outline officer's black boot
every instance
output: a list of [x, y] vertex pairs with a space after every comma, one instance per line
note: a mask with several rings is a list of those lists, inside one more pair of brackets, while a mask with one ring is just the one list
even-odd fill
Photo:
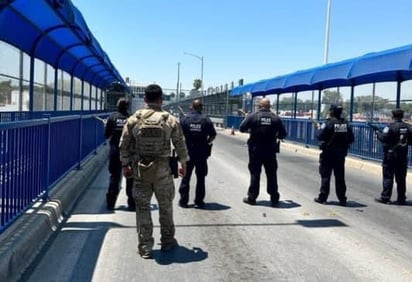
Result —
[[133, 178], [126, 178], [126, 194], [128, 199], [127, 200], [128, 206], [128, 210], [130, 211], [134, 211], [136, 210], [136, 206], [135, 201], [133, 197]]
[[110, 190], [109, 191], [106, 195], [106, 206], [108, 210], [114, 210], [114, 209], [118, 194], [118, 191]]
[[136, 207], [135, 202], [133, 198], [128, 198], [127, 203], [128, 201], [128, 210], [131, 211], [135, 211], [136, 209]]

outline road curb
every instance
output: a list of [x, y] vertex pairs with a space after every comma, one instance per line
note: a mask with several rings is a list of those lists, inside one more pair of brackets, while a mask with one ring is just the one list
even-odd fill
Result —
[[109, 146], [103, 145], [97, 149], [97, 154], [89, 157], [85, 162], [80, 170], [74, 170], [69, 173], [54, 187], [50, 193], [50, 200], [45, 203], [41, 202], [37, 202], [0, 235], [0, 281], [17, 281], [34, 260], [44, 245], [53, 233], [58, 229], [59, 225], [74, 206], [78, 198], [95, 178], [97, 174], [103, 167], [106, 162], [108, 156]]

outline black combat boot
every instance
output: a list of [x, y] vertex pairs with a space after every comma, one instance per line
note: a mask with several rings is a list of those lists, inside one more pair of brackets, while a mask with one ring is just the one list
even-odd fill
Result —
[[118, 192], [113, 191], [109, 191], [106, 195], [106, 206], [108, 210], [114, 210], [114, 209], [118, 194]]

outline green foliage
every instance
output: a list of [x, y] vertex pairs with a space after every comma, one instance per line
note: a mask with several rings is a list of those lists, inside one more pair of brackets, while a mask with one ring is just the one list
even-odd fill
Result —
[[202, 81], [199, 79], [195, 79], [193, 83], [193, 85], [194, 89], [198, 91], [201, 87], [202, 85]]
[[11, 97], [11, 92], [13, 88], [11, 85], [12, 80], [7, 80], [9, 81], [1, 81], [0, 84], [0, 104], [5, 104], [10, 103]]
[[342, 105], [344, 108], [344, 110], [347, 109], [344, 104], [343, 99], [341, 93], [337, 91], [325, 90], [324, 92], [323, 90], [322, 100], [322, 104], [326, 105], [321, 113], [322, 118], [323, 117], [328, 117], [329, 115], [329, 106], [332, 104], [342, 104]]
[[[356, 113], [361, 113], [370, 116], [374, 115], [374, 113], [379, 112], [388, 107], [388, 100], [378, 96], [373, 97], [372, 95], [366, 95], [364, 96], [359, 96], [355, 97], [354, 104], [353, 112]], [[347, 102], [347, 106], [349, 109], [349, 102]]]

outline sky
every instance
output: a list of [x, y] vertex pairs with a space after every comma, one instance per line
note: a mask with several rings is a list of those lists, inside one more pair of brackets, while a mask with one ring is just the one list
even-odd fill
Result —
[[[73, 4], [80, 10], [90, 30], [123, 78], [129, 77], [133, 84], [144, 85], [151, 83], [157, 83], [165, 89], [176, 89], [179, 75], [182, 90], [193, 88], [193, 81], [201, 77], [201, 57], [203, 57], [203, 80], [205, 89], [233, 83], [238, 86], [239, 79], [243, 79], [245, 84], [318, 66], [324, 64], [327, 12], [328, 0], [164, 0], [72, 0]], [[328, 52], [327, 62], [332, 63], [376, 52], [411, 44], [412, 34], [412, 0], [331, 0], [331, 7]]]

